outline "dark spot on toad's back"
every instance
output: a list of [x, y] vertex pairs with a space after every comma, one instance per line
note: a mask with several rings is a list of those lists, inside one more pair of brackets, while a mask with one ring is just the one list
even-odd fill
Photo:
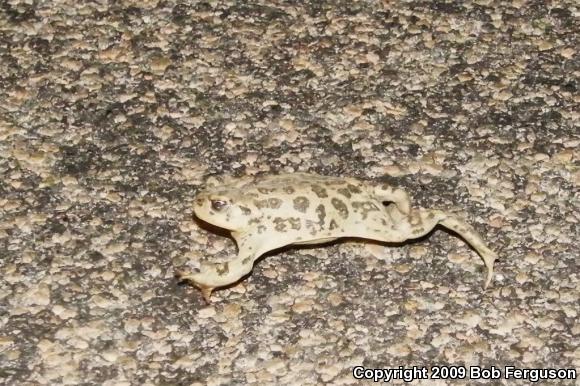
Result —
[[312, 185], [311, 188], [314, 193], [320, 198], [324, 198], [328, 197], [328, 194], [325, 188], [319, 185]]
[[269, 206], [268, 200], [255, 200], [254, 203], [255, 206], [260, 209], [266, 208], [270, 207]]
[[301, 225], [300, 218], [296, 217], [284, 218], [277, 217], [273, 221], [275, 225], [275, 230], [279, 232], [285, 232], [289, 230], [290, 229], [299, 230], [301, 229]]
[[216, 264], [216, 271], [219, 276], [222, 276], [228, 273], [229, 271], [229, 266], [228, 262], [226, 262], [222, 264]]
[[351, 193], [357, 194], [362, 192], [360, 188], [355, 185], [351, 184], [348, 184], [347, 186]]
[[299, 230], [301, 229], [301, 225], [300, 220], [298, 217], [292, 217], [287, 219], [290, 224], [290, 227], [295, 230]]
[[247, 207], [243, 206], [239, 206], [240, 209], [244, 215], [250, 215], [252, 210]]
[[326, 215], [325, 208], [323, 204], [319, 204], [316, 209], [316, 213], [318, 217], [319, 221], [320, 226], [324, 226]]
[[286, 223], [285, 219], [278, 217], [276, 217], [273, 221], [273, 222], [275, 225], [275, 230], [279, 232], [285, 232], [286, 230]]
[[411, 216], [409, 221], [411, 225], [415, 226], [420, 225], [422, 225], [422, 220], [419, 214], [417, 213], [413, 213]]
[[422, 228], [417, 228], [413, 230], [412, 233], [415, 234], [420, 234], [424, 232], [424, 229]]
[[347, 207], [345, 203], [339, 199], [335, 198], [332, 198], [331, 202], [333, 206], [337, 211], [339, 215], [343, 218], [347, 218], [349, 213]]
[[301, 196], [294, 198], [293, 202], [294, 208], [295, 209], [300, 212], [305, 213], [309, 206], [309, 201], [306, 197], [302, 196]]
[[278, 198], [272, 198], [268, 199], [268, 200], [270, 208], [275, 209], [281, 208], [280, 207], [282, 203], [282, 200]]
[[334, 229], [338, 228], [338, 225], [334, 219], [330, 221], [329, 228], [330, 230], [334, 230]]
[[284, 191], [288, 194], [292, 194], [296, 191], [295, 190], [293, 187], [289, 186], [288, 186], [284, 188]]
[[363, 219], [365, 219], [368, 217], [368, 213], [372, 211], [379, 211], [379, 208], [372, 202], [366, 201], [362, 202], [357, 201], [353, 202], [352, 201], [352, 206], [355, 210], [356, 211], [361, 213]]
[[351, 192], [346, 188], [341, 188], [337, 189], [337, 192], [342, 195], [346, 197], [346, 198], [350, 198], [351, 196]]
[[277, 198], [269, 198], [271, 199], [263, 200], [258, 200], [254, 201], [254, 205], [258, 208], [260, 209], [267, 208], [277, 209], [281, 206], [282, 202], [282, 200]]
[[275, 191], [275, 188], [265, 188], [261, 187], [257, 189], [258, 191], [259, 192], [263, 194], [269, 194]]

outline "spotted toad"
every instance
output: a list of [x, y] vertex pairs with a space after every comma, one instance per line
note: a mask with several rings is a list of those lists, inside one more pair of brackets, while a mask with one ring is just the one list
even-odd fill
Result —
[[192, 283], [201, 290], [204, 298], [208, 303], [214, 289], [235, 283], [250, 272], [257, 258], [267, 252], [287, 245], [324, 243], [343, 237], [370, 239], [382, 242], [399, 242], [420, 237], [428, 233], [438, 224], [457, 233], [478, 252], [487, 267], [486, 289], [492, 279], [494, 262], [498, 255], [488, 248], [478, 233], [469, 225], [457, 218], [441, 210], [412, 208], [409, 197], [405, 191], [387, 184], [348, 178], [339, 178], [300, 173], [277, 175], [264, 175], [256, 177], [246, 177], [208, 187], [197, 195], [194, 202], [194, 212], [199, 219], [230, 231], [238, 246], [238, 257], [225, 263], [209, 265], [203, 263], [198, 273], [178, 272], [179, 277]]

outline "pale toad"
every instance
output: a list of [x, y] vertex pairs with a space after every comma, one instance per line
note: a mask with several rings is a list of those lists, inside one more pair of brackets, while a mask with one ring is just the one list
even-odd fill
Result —
[[411, 208], [409, 197], [405, 191], [386, 184], [347, 178], [328, 177], [302, 173], [268, 175], [236, 179], [222, 185], [210, 186], [196, 196], [193, 210], [198, 218], [216, 226], [230, 230], [238, 246], [238, 257], [223, 264], [202, 265], [199, 273], [179, 272], [180, 277], [191, 282], [201, 290], [205, 299], [208, 303], [213, 289], [233, 284], [252, 270], [255, 260], [266, 252], [291, 244], [319, 244], [343, 237], [363, 238], [386, 242], [399, 242], [420, 237], [428, 233], [438, 224], [457, 233], [479, 253], [487, 268], [486, 287], [491, 283], [493, 272], [493, 264], [498, 255], [487, 247], [478, 233], [469, 225], [457, 218], [440, 210]]

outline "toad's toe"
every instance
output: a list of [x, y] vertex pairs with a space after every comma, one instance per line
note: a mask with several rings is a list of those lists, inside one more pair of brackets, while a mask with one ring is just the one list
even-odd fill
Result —
[[203, 297], [207, 304], [211, 302], [210, 298], [213, 291], [215, 287], [205, 284], [203, 279], [204, 275], [199, 273], [195, 273], [195, 274], [183, 271], [177, 271], [175, 275], [180, 281], [188, 281], [201, 291]]

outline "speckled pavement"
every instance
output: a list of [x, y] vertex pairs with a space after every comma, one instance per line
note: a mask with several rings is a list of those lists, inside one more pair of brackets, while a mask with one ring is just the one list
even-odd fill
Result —
[[[33, 1], [9, 0], [0, 4], [0, 379], [2, 385], [340, 385], [375, 384], [353, 376], [353, 369], [391, 369], [457, 366], [447, 377], [469, 367], [580, 370], [580, 264], [578, 249], [580, 208], [579, 5], [574, 1], [382, 1], [206, 1]], [[215, 292], [212, 305], [205, 305], [198, 290], [173, 278], [177, 269], [198, 267], [200, 259], [228, 260], [236, 253], [232, 240], [199, 227], [192, 217], [191, 202], [209, 175], [304, 171], [393, 182], [408, 190], [416, 206], [446, 209], [466, 218], [501, 256], [491, 288], [483, 292], [484, 268], [481, 259], [459, 239], [442, 230], [400, 247], [349, 241], [316, 248], [287, 249], [259, 261], [251, 276], [234, 287]], [[415, 385], [530, 384], [531, 379], [507, 380], [504, 375], [494, 380], [416, 379]], [[552, 380], [548, 384], [579, 384], [578, 380]]]

